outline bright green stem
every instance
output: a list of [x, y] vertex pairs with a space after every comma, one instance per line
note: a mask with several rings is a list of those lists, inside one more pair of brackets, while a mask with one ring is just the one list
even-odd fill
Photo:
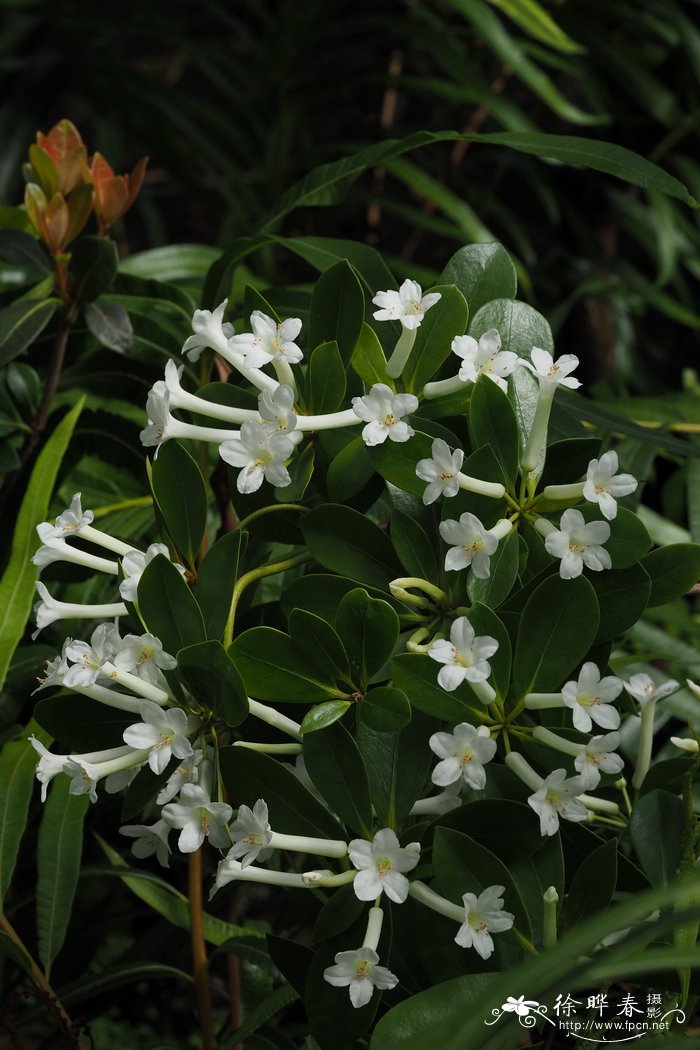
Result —
[[641, 722], [635, 770], [632, 780], [634, 788], [639, 789], [649, 769], [653, 745], [654, 734], [655, 700], [648, 700], [641, 709]]
[[392, 378], [396, 378], [400, 376], [409, 358], [415, 342], [417, 331], [416, 329], [409, 329], [402, 327], [402, 331], [389, 360], [386, 366], [386, 374]]
[[304, 513], [309, 509], [299, 504], [289, 503], [281, 503], [260, 508], [239, 521], [238, 528], [241, 529], [245, 528], [252, 522], [268, 514], [283, 511], [294, 511]]
[[225, 648], [229, 647], [232, 641], [235, 618], [238, 604], [245, 588], [268, 576], [274, 575], [295, 567], [311, 559], [311, 555], [308, 551], [304, 552], [285, 560], [256, 568], [243, 575], [236, 583], [233, 590], [229, 613], [222, 640]]
[[543, 894], [543, 924], [542, 937], [543, 947], [547, 949], [555, 947], [557, 940], [557, 905], [559, 900], [559, 896], [555, 887], [551, 885]]
[[535, 415], [521, 464], [523, 474], [529, 473], [536, 469], [541, 453], [546, 441], [548, 422], [556, 388], [556, 384], [540, 384], [539, 395]]

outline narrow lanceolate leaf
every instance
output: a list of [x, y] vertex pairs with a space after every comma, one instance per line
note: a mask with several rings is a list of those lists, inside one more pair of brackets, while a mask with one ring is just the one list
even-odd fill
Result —
[[0, 753], [0, 910], [14, 870], [22, 836], [26, 825], [29, 806], [34, 786], [34, 773], [38, 756], [25, 737], [32, 731], [45, 743], [50, 739], [33, 722], [27, 729], [25, 736], [21, 739], [5, 745]]
[[167, 524], [167, 528], [178, 550], [193, 568], [205, 531], [207, 511], [205, 484], [200, 469], [191, 455], [177, 441], [169, 441], [161, 448], [159, 457], [154, 461], [152, 469], [152, 486], [157, 503]]
[[0, 367], [11, 361], [36, 340], [46, 326], [60, 304], [60, 299], [50, 298], [41, 301], [31, 300], [20, 300], [0, 311]]
[[45, 807], [38, 835], [37, 856], [38, 876], [36, 894], [39, 956], [48, 977], [53, 962], [64, 943], [73, 903], [80, 868], [83, 822], [89, 803], [88, 795], [69, 795], [70, 779], [61, 776], [52, 786]]
[[13, 653], [21, 638], [32, 606], [36, 571], [30, 559], [38, 544], [34, 527], [46, 517], [50, 498], [59, 468], [84, 403], [83, 397], [63, 419], [47, 442], [36, 462], [18, 515], [9, 561], [0, 582], [0, 688], [4, 682]]

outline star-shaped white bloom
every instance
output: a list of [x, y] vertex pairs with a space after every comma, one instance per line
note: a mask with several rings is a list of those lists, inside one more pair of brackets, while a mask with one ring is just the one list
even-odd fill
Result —
[[631, 474], [617, 474], [618, 464], [618, 454], [613, 450], [605, 453], [598, 459], [590, 460], [587, 470], [587, 475], [583, 490], [583, 496], [587, 501], [598, 504], [603, 515], [608, 520], [613, 520], [617, 514], [617, 499], [630, 494], [636, 490], [638, 482]]
[[350, 1000], [354, 1008], [361, 1008], [370, 1002], [374, 989], [388, 990], [394, 988], [398, 982], [398, 978], [386, 968], [378, 965], [379, 957], [375, 949], [365, 948], [341, 952], [335, 955], [335, 965], [326, 968], [323, 975], [327, 982], [336, 987], [349, 987]]
[[574, 765], [577, 772], [581, 777], [586, 791], [595, 788], [599, 782], [601, 772], [615, 774], [621, 773], [625, 765], [622, 757], [615, 753], [621, 742], [621, 736], [619, 732], [612, 732], [607, 734], [595, 736], [584, 746], [574, 760]]
[[65, 647], [65, 655], [73, 664], [63, 676], [63, 685], [83, 688], [93, 685], [100, 676], [104, 664], [112, 659], [122, 643], [117, 626], [111, 623], [102, 623], [94, 630], [89, 644], [81, 640], [70, 640]]
[[142, 721], [126, 728], [123, 733], [123, 738], [126, 744], [137, 749], [149, 751], [148, 763], [154, 773], [159, 774], [164, 771], [172, 756], [183, 759], [193, 755], [193, 748], [187, 736], [198, 728], [199, 720], [193, 716], [189, 716], [180, 708], [162, 708], [153, 702], [145, 700], [138, 705]]
[[272, 392], [268, 390], [263, 391], [258, 399], [258, 409], [262, 423], [266, 430], [272, 434], [285, 434], [294, 430], [297, 423], [297, 416], [293, 409], [295, 398], [295, 393], [291, 386], [280, 383]]
[[403, 873], [411, 870], [418, 864], [420, 848], [415, 844], [415, 848], [402, 848], [394, 831], [386, 827], [376, 833], [371, 843], [362, 839], [353, 839], [348, 846], [348, 853], [353, 864], [359, 870], [354, 879], [354, 892], [360, 900], [368, 901], [375, 900], [383, 891], [394, 903], [403, 903], [408, 896], [409, 882]]
[[168, 844], [168, 837], [172, 828], [162, 819], [150, 826], [142, 825], [126, 825], [119, 828], [120, 834], [136, 839], [130, 848], [133, 855], [139, 859], [146, 859], [155, 853], [160, 866], [169, 867], [169, 860], [170, 848]]
[[286, 361], [291, 364], [301, 362], [304, 353], [294, 341], [301, 331], [302, 321], [297, 318], [291, 318], [277, 324], [274, 319], [257, 310], [251, 314], [250, 321], [253, 332], [231, 336], [229, 340], [230, 349], [243, 354], [246, 369], [257, 369], [268, 363], [273, 359]]
[[561, 516], [560, 529], [549, 533], [545, 538], [545, 549], [553, 556], [561, 559], [560, 572], [561, 579], [572, 579], [581, 575], [584, 565], [593, 571], [600, 571], [611, 568], [612, 564], [609, 554], [602, 545], [610, 538], [610, 526], [605, 521], [597, 521], [586, 523], [581, 512], [575, 509], [567, 509]]
[[463, 382], [476, 382], [480, 374], [487, 374], [502, 390], [507, 391], [506, 377], [512, 374], [518, 361], [517, 353], [509, 351], [502, 351], [500, 335], [496, 329], [490, 329], [477, 340], [468, 335], [458, 336], [452, 340], [451, 351], [463, 359], [458, 375]]
[[294, 446], [290, 438], [281, 433], [269, 432], [265, 425], [255, 422], [246, 422], [241, 426], [240, 440], [223, 442], [219, 447], [219, 453], [222, 459], [232, 466], [242, 468], [237, 478], [238, 491], [245, 494], [257, 491], [265, 479], [276, 487], [285, 487], [291, 483], [291, 477], [284, 463], [292, 456]]
[[181, 830], [178, 842], [178, 847], [182, 853], [191, 853], [200, 848], [206, 836], [214, 847], [221, 849], [227, 847], [230, 843], [228, 824], [233, 812], [230, 805], [211, 801], [205, 789], [199, 785], [185, 784], [182, 789], [178, 803], [169, 803], [161, 810], [163, 820], [171, 826]]
[[471, 512], [463, 512], [458, 520], [444, 520], [439, 527], [440, 536], [448, 543], [452, 544], [445, 557], [445, 570], [459, 571], [470, 566], [474, 577], [486, 580], [490, 574], [490, 556], [497, 550], [498, 540], [485, 529], [481, 521]]
[[582, 667], [577, 681], [569, 681], [562, 687], [562, 696], [565, 704], [572, 712], [574, 727], [581, 732], [586, 733], [590, 732], [594, 723], [604, 729], [616, 730], [620, 723], [620, 714], [610, 702], [622, 693], [623, 681], [615, 676], [607, 676], [601, 679], [599, 670], [593, 662], [586, 662]]
[[141, 442], [144, 447], [158, 447], [169, 438], [168, 427], [172, 419], [170, 412], [170, 393], [167, 388], [164, 380], [159, 380], [153, 386], [149, 392], [146, 403], [146, 412], [148, 420], [148, 424], [139, 434]]
[[525, 367], [535, 375], [543, 386], [564, 386], [570, 389], [576, 389], [581, 385], [580, 381], [569, 374], [580, 364], [578, 358], [573, 355], [563, 355], [555, 361], [549, 352], [539, 347], [533, 347], [531, 353], [531, 362], [520, 358], [517, 363]]
[[215, 348], [232, 337], [234, 332], [233, 326], [227, 322], [223, 322], [223, 317], [229, 300], [225, 299], [213, 312], [206, 310], [195, 310], [192, 320], [193, 335], [187, 338], [181, 352], [187, 355], [190, 361], [196, 362], [205, 348], [213, 346]]
[[30, 735], [28, 739], [31, 745], [40, 756], [35, 772], [35, 776], [42, 786], [41, 791], [41, 801], [46, 802], [47, 790], [48, 786], [55, 776], [64, 771], [66, 760], [66, 755], [53, 755], [34, 735]]
[[133, 673], [143, 680], [152, 684], [159, 684], [163, 681], [162, 670], [173, 670], [177, 665], [177, 661], [173, 656], [163, 651], [162, 641], [148, 633], [139, 636], [133, 635], [127, 635], [123, 640], [120, 648], [112, 661], [117, 668]]
[[[128, 552], [122, 559], [122, 569], [125, 575], [119, 586], [120, 596], [126, 601], [134, 603], [138, 601], [138, 586], [142, 575], [147, 565], [160, 554], [170, 560], [168, 548], [164, 543], [154, 543], [149, 545], [145, 553], [136, 550]], [[182, 565], [174, 563], [176, 568], [181, 575], [185, 576], [185, 570]]]
[[268, 808], [264, 800], [258, 799], [253, 809], [245, 805], [239, 807], [237, 817], [230, 828], [231, 835], [234, 845], [227, 855], [227, 859], [240, 860], [243, 869], [257, 859], [266, 860], [273, 852], [269, 847], [272, 835], [268, 817]]
[[483, 890], [478, 897], [472, 893], [463, 894], [463, 901], [465, 912], [465, 921], [454, 938], [457, 944], [465, 948], [473, 947], [484, 961], [490, 957], [495, 947], [491, 934], [507, 931], [513, 927], [514, 915], [504, 911], [504, 900], [500, 895], [506, 890], [504, 886], [495, 885]]
[[365, 445], [372, 446], [384, 443], [387, 438], [395, 442], [404, 442], [414, 435], [414, 430], [401, 418], [405, 415], [414, 412], [418, 407], [418, 398], [411, 394], [395, 394], [387, 384], [378, 383], [372, 386], [370, 392], [366, 395], [352, 398], [352, 410], [359, 419], [368, 423], [361, 432]]
[[421, 287], [417, 282], [407, 279], [402, 284], [398, 292], [393, 290], [377, 292], [371, 302], [380, 308], [372, 314], [375, 320], [399, 320], [404, 328], [411, 330], [417, 329], [420, 325], [426, 312], [441, 299], [441, 293], [429, 293], [423, 295]]
[[70, 506], [57, 517], [53, 526], [46, 522], [40, 524], [46, 527], [41, 537], [43, 542], [47, 543], [51, 538], [62, 539], [94, 521], [94, 513], [90, 510], [83, 511], [81, 504], [81, 493], [76, 493], [72, 498]]
[[461, 468], [465, 453], [459, 449], [452, 452], [444, 440], [438, 438], [432, 442], [432, 458], [421, 459], [416, 465], [416, 474], [420, 479], [428, 482], [422, 498], [425, 505], [431, 504], [441, 496], [452, 497], [459, 492], [459, 483], [457, 476]]
[[438, 684], [447, 691], [453, 691], [466, 680], [472, 682], [486, 681], [492, 671], [487, 660], [496, 653], [499, 646], [497, 640], [489, 636], [476, 637], [473, 628], [466, 617], [462, 616], [453, 621], [450, 632], [450, 641], [440, 639], [432, 642], [427, 654], [436, 661], [445, 665], [438, 674]]
[[624, 689], [643, 706], [651, 701], [661, 700], [675, 691], [679, 688], [679, 683], [675, 680], [669, 680], [658, 686], [647, 673], [639, 673], [631, 676], [629, 682], [624, 682]]
[[202, 749], [195, 749], [192, 755], [182, 761], [168, 779], [156, 798], [156, 803], [161, 806], [171, 801], [182, 789], [186, 783], [198, 783], [198, 772], [197, 768], [203, 757]]
[[496, 743], [490, 737], [489, 731], [484, 727], [476, 728], [468, 723], [462, 723], [456, 726], [453, 733], [439, 732], [432, 735], [429, 740], [430, 749], [442, 760], [437, 765], [432, 774], [432, 782], [443, 787], [462, 780], [475, 790], [484, 789], [486, 782], [485, 764], [493, 759], [496, 753]]
[[528, 803], [539, 816], [541, 836], [555, 835], [559, 827], [559, 817], [574, 822], [584, 821], [587, 817], [586, 806], [575, 797], [585, 791], [586, 784], [580, 775], [567, 779], [566, 769], [557, 769], [547, 776], [539, 789], [528, 798]]

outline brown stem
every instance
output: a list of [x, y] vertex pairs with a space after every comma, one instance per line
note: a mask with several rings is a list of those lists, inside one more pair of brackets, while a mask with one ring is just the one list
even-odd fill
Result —
[[[229, 996], [229, 1013], [233, 1031], [237, 1031], [240, 1027], [242, 1022], [241, 1001], [241, 985], [240, 962], [237, 956], [231, 952], [227, 957]], [[235, 925], [238, 920], [234, 901], [232, 899], [228, 911], [228, 921]], [[232, 1050], [242, 1050], [242, 1044], [237, 1044]]]
[[202, 848], [189, 855], [188, 872], [188, 892], [193, 963], [193, 975], [198, 1005], [199, 1021], [202, 1038], [202, 1050], [216, 1050], [216, 1042], [208, 977], [207, 958], [202, 919]]

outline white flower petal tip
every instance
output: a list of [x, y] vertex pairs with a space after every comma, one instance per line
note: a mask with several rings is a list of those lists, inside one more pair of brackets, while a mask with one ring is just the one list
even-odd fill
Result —
[[569, 374], [580, 364], [578, 358], [573, 355], [563, 355], [555, 361], [549, 352], [539, 347], [533, 347], [531, 354], [531, 362], [520, 358], [518, 364], [525, 367], [539, 379], [541, 385], [549, 387], [564, 386], [570, 389], [575, 389], [581, 386], [581, 382]]
[[506, 931], [512, 928], [514, 921], [514, 915], [504, 910], [504, 900], [501, 895], [506, 887], [495, 885], [485, 889], [478, 897], [472, 893], [463, 894], [463, 902], [465, 913], [465, 920], [454, 939], [456, 943], [465, 948], [474, 948], [483, 960], [487, 960], [493, 954], [494, 946], [492, 934]]
[[670, 695], [679, 688], [679, 684], [676, 680], [670, 679], [658, 685], [647, 673], [640, 673], [631, 676], [630, 680], [624, 683], [624, 688], [642, 707], [649, 703], [660, 700]]
[[518, 362], [517, 354], [510, 351], [502, 351], [500, 335], [496, 329], [490, 329], [477, 340], [470, 335], [458, 336], [452, 340], [451, 351], [463, 360], [458, 375], [462, 382], [476, 382], [480, 375], [488, 375], [502, 390], [507, 391], [506, 378], [512, 374]]
[[618, 465], [618, 457], [616, 451], [608, 451], [599, 458], [591, 460], [588, 466], [586, 479], [583, 489], [583, 495], [586, 500], [598, 505], [603, 516], [608, 520], [613, 520], [617, 515], [617, 500], [634, 492], [638, 486], [637, 480], [631, 474], [617, 474]]
[[575, 822], [587, 820], [587, 807], [576, 797], [584, 792], [586, 786], [582, 776], [567, 778], [566, 769], [557, 769], [544, 779], [540, 788], [529, 797], [527, 801], [540, 818], [540, 830], [542, 836], [552, 836], [558, 832], [560, 818]]
[[420, 460], [416, 465], [416, 476], [428, 483], [422, 497], [424, 504], [429, 505], [436, 501], [440, 496], [449, 497], [455, 496], [459, 490], [459, 481], [457, 476], [461, 469], [464, 458], [464, 452], [458, 449], [452, 452], [446, 442], [442, 439], [435, 439], [432, 444], [431, 453], [433, 457]]
[[420, 286], [417, 282], [407, 279], [403, 283], [398, 291], [393, 290], [377, 292], [371, 302], [379, 308], [373, 315], [374, 319], [379, 321], [390, 320], [399, 320], [404, 328], [414, 330], [419, 327], [427, 311], [441, 299], [441, 293], [428, 293], [424, 295]]
[[587, 662], [582, 667], [577, 681], [568, 681], [562, 689], [562, 696], [565, 704], [572, 712], [574, 728], [584, 733], [591, 732], [593, 723], [606, 730], [616, 730], [620, 723], [620, 714], [610, 703], [619, 696], [623, 688], [622, 680], [614, 676], [601, 677], [597, 666], [591, 662]]
[[359, 1009], [369, 1003], [375, 989], [390, 990], [398, 984], [398, 978], [386, 968], [379, 966], [379, 956], [375, 950], [368, 947], [342, 952], [335, 954], [335, 965], [326, 968], [323, 975], [325, 980], [335, 987], [348, 987], [352, 1006]]
[[600, 571], [612, 568], [611, 554], [602, 546], [610, 537], [610, 527], [606, 521], [586, 522], [580, 511], [568, 508], [561, 516], [560, 529], [552, 531], [545, 536], [545, 549], [554, 557], [561, 559], [560, 572], [561, 579], [571, 579], [582, 575], [584, 566], [593, 571]]
[[388, 439], [397, 442], [404, 442], [414, 435], [414, 430], [403, 420], [403, 416], [417, 410], [419, 402], [418, 398], [411, 394], [395, 394], [388, 385], [382, 383], [373, 385], [369, 393], [361, 397], [353, 397], [352, 402], [352, 410], [356, 416], [367, 424], [362, 431], [363, 440], [369, 447], [384, 443]]
[[432, 782], [439, 786], [444, 787], [463, 782], [475, 790], [482, 790], [486, 784], [486, 774], [484, 766], [494, 758], [497, 749], [495, 741], [468, 723], [463, 723], [456, 726], [453, 733], [437, 732], [430, 737], [429, 744], [432, 751], [441, 759], [432, 773]]
[[394, 903], [403, 903], [408, 896], [409, 882], [404, 873], [413, 869], [418, 863], [420, 850], [414, 844], [402, 849], [394, 831], [386, 828], [377, 832], [371, 842], [361, 839], [352, 840], [348, 846], [348, 854], [353, 864], [358, 870], [353, 883], [356, 896], [362, 901], [374, 901], [383, 891]]
[[481, 521], [472, 513], [464, 512], [458, 520], [445, 520], [439, 525], [441, 538], [451, 545], [445, 559], [445, 570], [457, 571], [470, 567], [473, 575], [479, 579], [487, 579], [490, 575], [490, 557], [497, 551], [498, 539], [490, 532], [485, 529]]
[[257, 369], [275, 360], [295, 364], [303, 360], [303, 352], [295, 342], [301, 330], [302, 322], [297, 318], [291, 318], [278, 323], [266, 314], [256, 310], [251, 314], [250, 321], [252, 332], [232, 336], [228, 342], [229, 349], [242, 355], [245, 368], [249, 370]]
[[486, 682], [492, 670], [487, 660], [496, 653], [499, 646], [497, 640], [488, 636], [476, 637], [473, 628], [465, 616], [454, 619], [450, 632], [450, 640], [435, 640], [427, 652], [431, 658], [444, 665], [438, 675], [438, 684], [447, 691], [453, 691], [466, 680], [471, 683]]
[[272, 430], [264, 424], [252, 421], [241, 424], [240, 439], [223, 442], [219, 447], [219, 454], [225, 462], [235, 467], [241, 468], [237, 478], [237, 488], [240, 493], [245, 494], [257, 491], [265, 480], [276, 487], [287, 487], [291, 482], [291, 477], [285, 465], [286, 461], [292, 456], [294, 445], [291, 439], [276, 427]]

